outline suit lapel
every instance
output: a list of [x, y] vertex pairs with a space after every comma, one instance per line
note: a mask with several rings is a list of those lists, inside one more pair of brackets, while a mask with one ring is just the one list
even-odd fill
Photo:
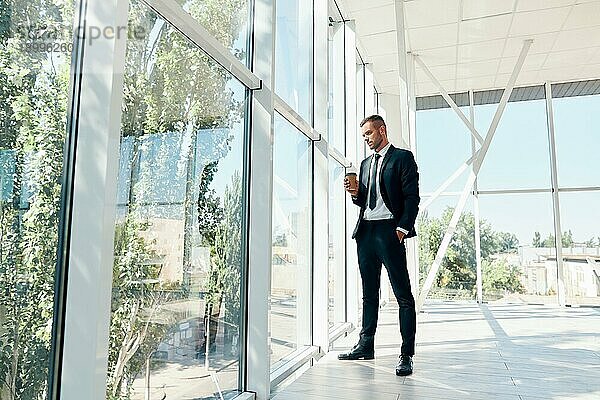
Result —
[[382, 178], [383, 172], [387, 164], [387, 163], [391, 157], [393, 152], [395, 151], [395, 147], [394, 146], [390, 144], [390, 147], [389, 147], [383, 160], [381, 166], [379, 173], [379, 182], [382, 182]]
[[373, 155], [370, 155], [361, 166], [362, 169], [361, 174], [362, 182], [368, 190], [369, 171], [372, 160]]

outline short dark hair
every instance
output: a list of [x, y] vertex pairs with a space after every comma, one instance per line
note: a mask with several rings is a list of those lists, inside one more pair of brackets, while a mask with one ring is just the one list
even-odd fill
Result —
[[371, 122], [380, 121], [381, 123], [381, 125], [386, 125], [384, 119], [380, 115], [374, 114], [363, 119], [360, 124], [360, 127], [363, 127], [367, 122]]

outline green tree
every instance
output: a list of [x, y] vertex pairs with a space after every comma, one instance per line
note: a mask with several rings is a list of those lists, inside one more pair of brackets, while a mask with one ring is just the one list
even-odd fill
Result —
[[[475, 220], [473, 214], [469, 212], [464, 212], [459, 219], [456, 230], [443, 261], [435, 283], [438, 289], [449, 289], [456, 290], [471, 298], [476, 292], [476, 259], [474, 242], [475, 232]], [[435, 256], [451, 218], [454, 208], [448, 207], [442, 214], [440, 218], [430, 217], [426, 214], [420, 215], [418, 220], [419, 234], [419, 253], [421, 272], [421, 278], [425, 277], [434, 260]], [[480, 223], [481, 253], [482, 259], [490, 261], [492, 256], [499, 253], [513, 253], [517, 251], [519, 243], [515, 235], [507, 232], [495, 232], [490, 224], [481, 219]], [[511, 285], [516, 284], [512, 280]]]
[[573, 247], [574, 243], [572, 231], [570, 230], [563, 232], [561, 239], [562, 245], [564, 247]]
[[540, 232], [536, 231], [535, 233], [534, 231], [534, 236], [532, 242], [532, 246], [538, 248], [542, 247], [542, 244]]
[[497, 239], [499, 247], [498, 251], [502, 253], [516, 253], [518, 250], [519, 243], [518, 239], [515, 234], [507, 232], [497, 232]]
[[[236, 99], [230, 85], [232, 78], [224, 69], [212, 61], [180, 33], [162, 20], [141, 2], [132, 2], [128, 24], [149, 33], [143, 40], [130, 40], [127, 47], [122, 125], [122, 137], [133, 137], [133, 151], [131, 163], [130, 213], [137, 214], [135, 219], [126, 223], [128, 234], [122, 242], [137, 241], [144, 237], [144, 221], [151, 221], [154, 207], [143, 203], [160, 196], [160, 202], [178, 204], [181, 195], [175, 187], [162, 188], [159, 194], [154, 186], [166, 164], [161, 162], [172, 154], [166, 142], [174, 139], [180, 146], [180, 156], [185, 166], [186, 182], [184, 206], [184, 226], [183, 282], [160, 282], [160, 287], [141, 286], [145, 291], [143, 295], [127, 285], [127, 281], [150, 282], [160, 279], [160, 273], [146, 267], [149, 249], [154, 248], [152, 243], [135, 246], [127, 252], [133, 256], [124, 258], [132, 263], [137, 256], [139, 267], [128, 266], [119, 269], [140, 271], [135, 277], [120, 276], [113, 283], [113, 294], [123, 293], [116, 302], [123, 305], [115, 310], [111, 322], [111, 345], [109, 351], [109, 388], [114, 399], [129, 399], [133, 381], [143, 369], [143, 363], [159, 345], [168, 338], [168, 327], [183, 316], [161, 313], [161, 304], [170, 299], [156, 296], [167, 287], [173, 287], [171, 297], [183, 298], [189, 294], [189, 269], [193, 226], [197, 229], [203, 245], [210, 247], [212, 264], [208, 286], [223, 287], [223, 268], [216, 268], [221, 246], [216, 246], [222, 222], [226, 217], [221, 201], [211, 185], [218, 168], [218, 160], [229, 152], [230, 138], [214, 142], [206, 148], [196, 149], [198, 133], [214, 129], [227, 131], [243, 117], [244, 105]], [[228, 47], [232, 46], [244, 21], [239, 18], [240, 10], [245, 11], [245, 1], [239, 0], [194, 0], [187, 3], [187, 11]], [[141, 161], [149, 143], [159, 143], [155, 162]], [[210, 290], [207, 305], [220, 304], [224, 293]], [[200, 153], [200, 177], [193, 175], [197, 153]], [[198, 223], [194, 225], [192, 215], [195, 206], [198, 214]], [[226, 240], [235, 240], [229, 233]], [[191, 143], [186, 148], [182, 143]], [[212, 315], [212, 309], [205, 314]], [[198, 198], [191, 197], [194, 192]]]
[[[0, 152], [9, 156], [11, 168], [2, 171], [3, 178], [11, 181], [0, 192], [10, 191], [8, 200], [1, 196], [1, 230], [2, 241], [0, 259], [0, 399], [43, 399], [46, 393], [53, 311], [54, 277], [58, 237], [58, 216], [64, 144], [65, 140], [69, 71], [68, 52], [54, 53], [27, 50], [29, 45], [40, 31], [61, 33], [72, 29], [72, 2], [65, 0], [36, 0], [30, 1], [2, 0], [0, 4], [0, 118]], [[35, 40], [51, 43], [70, 38], [58, 35], [54, 40], [51, 36]]]
[[542, 246], [540, 247], [555, 247], [556, 245], [556, 240], [554, 235], [553, 234], [549, 234], [547, 238], [542, 241]]
[[487, 259], [482, 261], [482, 284], [484, 294], [492, 295], [494, 293], [501, 292], [520, 293], [524, 293], [525, 289], [521, 281], [521, 277], [522, 275], [518, 267], [510, 265], [504, 259], [493, 260]]

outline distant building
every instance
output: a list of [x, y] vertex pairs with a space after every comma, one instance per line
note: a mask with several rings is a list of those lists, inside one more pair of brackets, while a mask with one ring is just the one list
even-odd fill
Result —
[[[564, 279], [568, 298], [600, 298], [600, 247], [573, 247], [571, 248], [563, 248], [563, 263]], [[519, 248], [519, 263], [524, 275], [524, 284], [528, 294], [545, 295], [551, 295], [557, 293], [557, 257], [555, 248], [523, 246]]]

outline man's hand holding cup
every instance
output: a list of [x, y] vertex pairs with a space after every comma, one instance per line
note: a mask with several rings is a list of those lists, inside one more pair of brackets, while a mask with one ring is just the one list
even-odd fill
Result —
[[358, 196], [358, 181], [356, 172], [351, 172], [351, 171], [346, 173], [344, 180], [344, 188], [348, 193], [354, 197]]

